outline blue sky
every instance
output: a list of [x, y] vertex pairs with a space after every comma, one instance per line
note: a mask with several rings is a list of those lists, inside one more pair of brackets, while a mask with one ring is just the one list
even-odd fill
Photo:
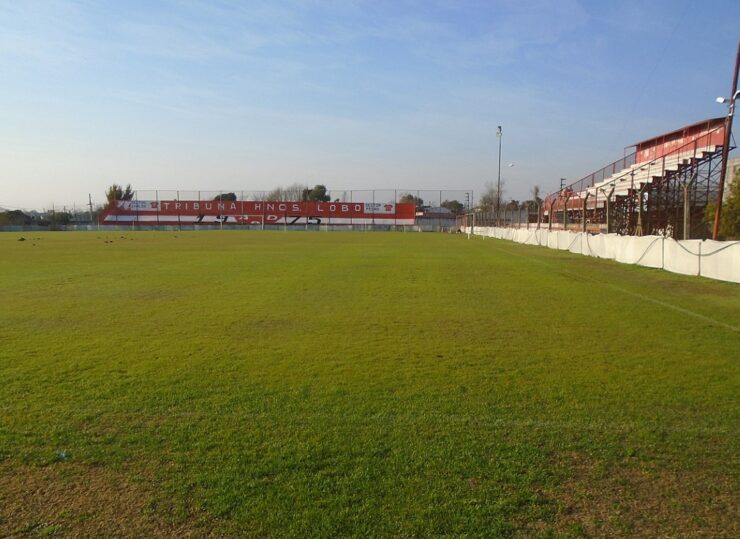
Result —
[[545, 1], [352, 0], [218, 1], [0, 1], [0, 206], [36, 208], [86, 202], [88, 192], [99, 202], [110, 182], [129, 183], [140, 189], [262, 190], [295, 182], [325, 184], [332, 188], [476, 189], [496, 178], [497, 154], [496, 125], [503, 125], [503, 160], [517, 166], [504, 168], [507, 196], [523, 200], [535, 183], [548, 193], [557, 187], [560, 176], [575, 180], [621, 156], [628, 144], [726, 111], [713, 98], [728, 94], [740, 24], [740, 2], [640, 1], [609, 2]]

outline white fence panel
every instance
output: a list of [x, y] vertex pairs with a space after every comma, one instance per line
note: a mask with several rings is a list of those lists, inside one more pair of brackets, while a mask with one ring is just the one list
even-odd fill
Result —
[[669, 271], [689, 275], [699, 275], [699, 258], [701, 241], [699, 240], [688, 240], [678, 241], [667, 238], [664, 243], [664, 251], [665, 255], [664, 268]]
[[514, 229], [494, 227], [475, 227], [474, 234], [504, 239], [526, 244], [545, 246], [553, 249], [568, 250], [573, 253], [611, 259], [621, 262], [662, 269], [676, 273], [691, 275], [698, 275], [721, 280], [740, 283], [740, 242], [721, 242], [694, 240], [677, 241], [659, 236], [620, 236], [616, 234], [600, 234], [592, 235], [580, 232], [560, 231], [550, 231], [543, 229]]
[[722, 280], [740, 283], [740, 241], [732, 242], [722, 242], [707, 240], [701, 244], [701, 266], [700, 271], [702, 276]]
[[560, 250], [567, 250], [570, 244], [571, 240], [571, 236], [570, 232], [566, 231], [557, 231], [555, 235], [556, 235], [556, 248]]
[[583, 234], [581, 233], [571, 233], [570, 241], [568, 249], [571, 253], [578, 254], [583, 254], [582, 244], [582, 240]]
[[604, 257], [609, 259], [616, 260], [618, 244], [618, 239], [620, 236], [616, 234], [606, 234], [604, 241]]
[[609, 239], [614, 245], [612, 252], [613, 256], [609, 258], [612, 258], [617, 261], [625, 263], [634, 263], [636, 259], [630, 256], [631, 250], [628, 243], [629, 237], [617, 236]]
[[611, 235], [600, 234], [598, 235], [587, 235], [586, 239], [590, 252], [591, 256], [595, 256], [599, 258], [607, 258], [612, 259], [615, 257], [610, 255], [614, 252], [610, 253], [610, 247], [612, 247], [611, 251], [613, 251], [614, 242], [611, 241]]
[[539, 231], [535, 229], [534, 230], [530, 230], [525, 243], [529, 245], [538, 245]]
[[603, 239], [600, 235], [592, 236], [587, 234], [584, 235], [583, 254], [589, 256], [603, 258]]
[[[663, 249], [665, 238], [660, 236], [648, 236], [643, 239], [647, 240], [649, 237], [652, 241], [646, 246], [644, 244], [648, 242], [642, 242], [645, 249], [636, 263], [642, 266], [660, 269], [664, 268], [664, 249]], [[643, 238], [637, 238], [642, 240]]]
[[549, 231], [541, 229], [538, 232], [538, 245], [547, 247], [548, 243]]
[[623, 263], [636, 264], [649, 267], [658, 268], [663, 268], [663, 238], [659, 236], [646, 236], [642, 237], [630, 236], [616, 237], [617, 243], [617, 247], [616, 260]]

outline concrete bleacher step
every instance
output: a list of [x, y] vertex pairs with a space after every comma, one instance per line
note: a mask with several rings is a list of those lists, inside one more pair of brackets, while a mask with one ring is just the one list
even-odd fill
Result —
[[[676, 172], [683, 168], [692, 166], [695, 162], [700, 161], [713, 154], [721, 147], [713, 145], [694, 149], [689, 152], [684, 152], [663, 158], [658, 158], [652, 161], [637, 163], [610, 176], [592, 186], [586, 188], [579, 193], [575, 193], [576, 197], [584, 198], [586, 196], [599, 198], [599, 196], [603, 197], [613, 189], [613, 196], [627, 196], [632, 188], [639, 190], [643, 186], [663, 178], [668, 174]], [[604, 202], [597, 202], [598, 207], [602, 207]]]
[[[700, 160], [713, 153], [714, 147], [708, 147], [696, 152], [696, 156], [692, 153], [669, 158], [664, 161], [662, 159], [658, 159], [652, 162], [636, 164], [629, 168], [623, 170], [598, 183], [589, 189], [599, 188], [614, 183], [630, 182], [634, 179], [636, 181], [651, 178], [662, 177], [664, 172], [672, 172], [677, 170], [682, 166], [690, 166], [695, 159]], [[656, 167], [659, 167], [660, 173], [656, 174]], [[648, 167], [644, 170], [639, 170], [643, 167]]]

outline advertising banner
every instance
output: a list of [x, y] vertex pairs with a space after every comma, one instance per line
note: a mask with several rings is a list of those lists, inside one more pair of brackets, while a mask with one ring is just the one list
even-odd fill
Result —
[[253, 225], [270, 224], [283, 225], [360, 224], [413, 225], [415, 221], [415, 205], [411, 203], [318, 202], [238, 201], [163, 200], [131, 200], [127, 201], [116, 201], [106, 209], [101, 217], [101, 224], [137, 224], [145, 226], [168, 225], [197, 225], [230, 224]]

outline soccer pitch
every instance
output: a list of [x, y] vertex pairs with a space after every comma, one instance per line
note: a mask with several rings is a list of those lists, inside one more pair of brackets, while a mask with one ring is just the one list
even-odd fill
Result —
[[0, 242], [0, 535], [229, 536], [649, 536], [738, 536], [738, 456], [740, 448], [740, 286], [608, 262], [537, 247], [444, 233], [212, 232], [5, 233]]

